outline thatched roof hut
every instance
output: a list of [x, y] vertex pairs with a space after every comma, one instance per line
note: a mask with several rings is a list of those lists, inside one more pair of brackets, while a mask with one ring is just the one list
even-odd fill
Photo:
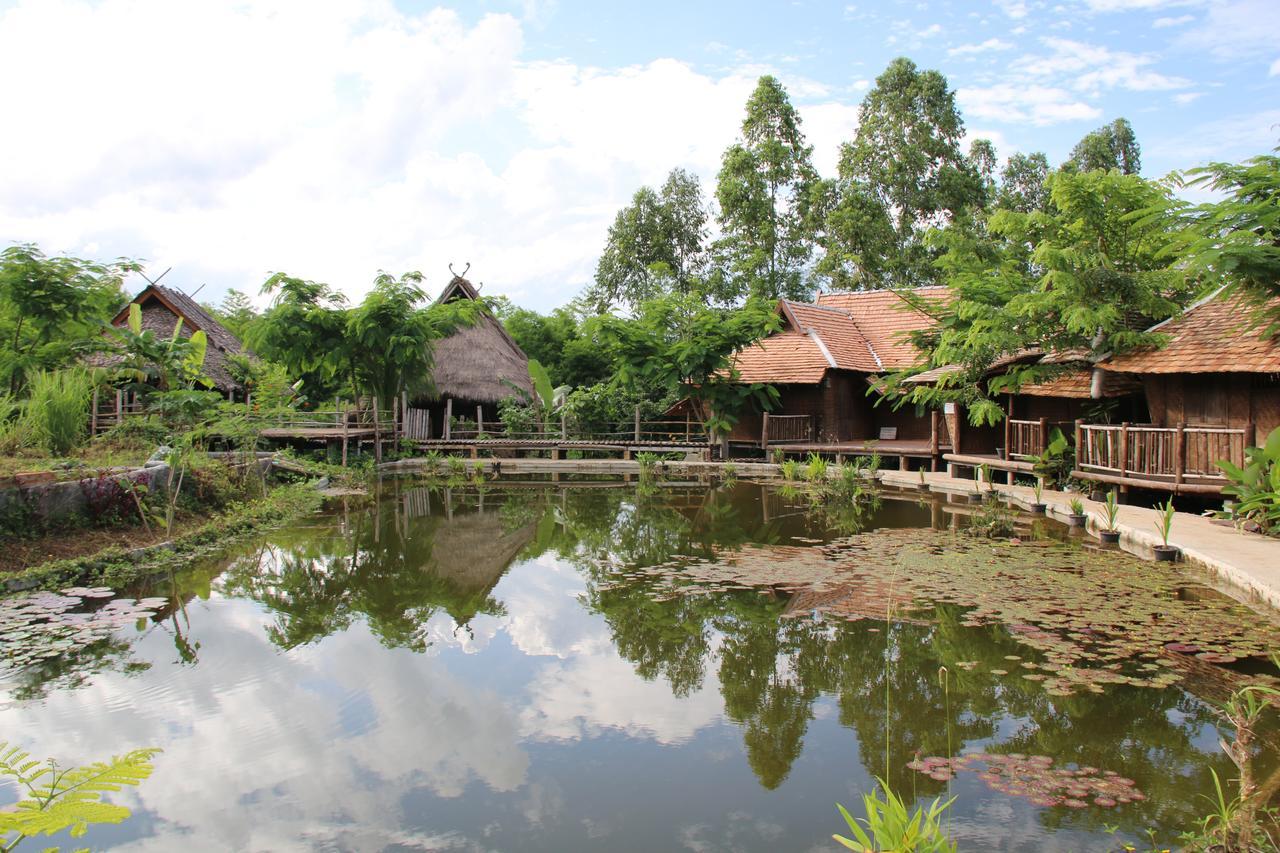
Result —
[[[140, 305], [142, 329], [153, 331], [158, 338], [169, 339], [179, 319], [183, 320], [180, 335], [188, 338], [197, 330], [204, 331], [208, 343], [203, 371], [220, 391], [226, 394], [237, 389], [238, 385], [227, 369], [228, 356], [247, 352], [237, 338], [193, 299], [180, 291], [152, 283], [138, 294], [130, 303]], [[91, 360], [95, 365], [109, 367], [118, 364], [123, 358], [108, 351]], [[125, 306], [111, 321], [112, 325], [122, 328], [128, 324], [129, 307]]]
[[[528, 358], [496, 317], [485, 310], [474, 325], [461, 328], [435, 344], [433, 379], [436, 398], [492, 406], [509, 397], [518, 396], [517, 388], [532, 396], [533, 388], [528, 371]], [[466, 278], [455, 275], [436, 302], [445, 303], [460, 299], [478, 300], [479, 292]]]

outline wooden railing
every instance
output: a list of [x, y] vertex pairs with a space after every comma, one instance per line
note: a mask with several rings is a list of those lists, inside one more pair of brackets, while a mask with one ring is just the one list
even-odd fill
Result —
[[90, 410], [90, 436], [96, 436], [122, 423], [129, 417], [146, 415], [142, 402], [136, 393], [110, 389], [94, 389]]
[[767, 412], [763, 414], [762, 424], [761, 447], [767, 449], [770, 443], [813, 443], [816, 439], [816, 417], [812, 415], [774, 415]]
[[[500, 440], [507, 441], [591, 441], [615, 444], [671, 443], [686, 444], [704, 444], [710, 442], [705, 424], [690, 417], [684, 419], [644, 420], [637, 416], [632, 421], [593, 428], [584, 427], [571, 416], [564, 415], [528, 430], [520, 431], [509, 430], [501, 421], [484, 419], [483, 411], [477, 410], [475, 420], [450, 417], [445, 423], [434, 422], [430, 410], [405, 407], [401, 435], [412, 441], [444, 440], [455, 441]], [[446, 405], [446, 414], [453, 409]]]
[[1015, 458], [1037, 456], [1043, 452], [1046, 445], [1049, 425], [1047, 419], [1025, 420], [1006, 418], [1005, 441], [1006, 457], [1011, 459]]
[[1254, 441], [1254, 429], [1251, 424], [1241, 428], [1194, 425], [1167, 427], [1128, 424], [1102, 425], [1076, 423], [1076, 468], [1085, 474], [1096, 473], [1112, 480], [1142, 480], [1155, 483], [1194, 484], [1214, 488], [1226, 481], [1217, 464], [1219, 460], [1227, 460], [1238, 466], [1243, 466], [1245, 449]]

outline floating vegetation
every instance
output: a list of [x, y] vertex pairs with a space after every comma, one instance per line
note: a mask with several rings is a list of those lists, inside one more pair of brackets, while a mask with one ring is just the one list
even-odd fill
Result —
[[[76, 653], [85, 648], [110, 639], [117, 629], [154, 615], [169, 602], [164, 598], [117, 598], [111, 589], [103, 587], [73, 587], [58, 593], [40, 592], [25, 596], [0, 600], [0, 664], [18, 669]], [[99, 601], [109, 599], [99, 606]]]
[[[896, 621], [927, 622], [938, 603], [968, 607], [960, 624], [971, 627], [1003, 625], [1015, 641], [1033, 651], [1036, 671], [1023, 675], [1057, 697], [1085, 691], [1101, 693], [1108, 684], [1164, 688], [1179, 681], [1187, 671], [1203, 675], [1205, 664], [1226, 665], [1280, 647], [1280, 626], [1234, 600], [1197, 587], [1184, 571], [1113, 552], [1098, 552], [1055, 541], [995, 541], [917, 529], [881, 529], [839, 539], [820, 547], [752, 546], [718, 552], [710, 559], [676, 559], [659, 565], [623, 570], [624, 577], [648, 577], [654, 596], [663, 599], [694, 591], [730, 591], [747, 587], [790, 598], [784, 615], [883, 620], [889, 612]], [[1221, 674], [1229, 680], [1247, 678], [1234, 672]]]
[[913, 760], [907, 764], [909, 768], [938, 781], [948, 781], [961, 771], [974, 771], [991, 789], [1013, 796], [1024, 797], [1042, 807], [1061, 806], [1078, 809], [1093, 806], [1105, 808], [1147, 799], [1132, 780], [1111, 771], [1102, 771], [1094, 767], [1054, 768], [1052, 757], [1042, 755], [970, 753], [952, 758], [934, 757]]

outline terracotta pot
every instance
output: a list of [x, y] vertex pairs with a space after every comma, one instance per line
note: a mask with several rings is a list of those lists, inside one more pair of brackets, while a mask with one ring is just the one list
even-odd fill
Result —
[[1029, 511], [1034, 514], [1042, 515], [1046, 513], [1047, 505], [1043, 503], [1032, 503], [1030, 506]]
[[1103, 530], [1098, 533], [1101, 542], [1108, 544], [1118, 544], [1120, 539], [1120, 531], [1116, 530]]
[[18, 486], [27, 486], [52, 482], [56, 479], [55, 473], [51, 471], [36, 471], [32, 472], [18, 472], [13, 476]]
[[1081, 514], [1071, 514], [1067, 516], [1067, 523], [1069, 527], [1076, 528], [1082, 528], [1086, 526], [1087, 519], [1087, 515]]
[[1174, 546], [1157, 545], [1153, 547], [1154, 556], [1156, 561], [1161, 562], [1172, 562], [1177, 560], [1180, 553], [1180, 549]]

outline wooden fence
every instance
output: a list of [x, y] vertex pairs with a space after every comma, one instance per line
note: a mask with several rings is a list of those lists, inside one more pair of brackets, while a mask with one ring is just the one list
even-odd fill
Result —
[[767, 450], [770, 443], [811, 443], [816, 441], [816, 417], [812, 415], [773, 415], [766, 412], [762, 418], [762, 429], [761, 442], [762, 448]]
[[1130, 424], [1104, 425], [1076, 423], [1076, 467], [1081, 476], [1108, 482], [1152, 488], [1167, 488], [1175, 492], [1218, 493], [1226, 480], [1217, 464], [1221, 459], [1243, 466], [1245, 449], [1254, 441], [1254, 429], [1251, 424], [1241, 428], [1181, 424], [1175, 427]]

